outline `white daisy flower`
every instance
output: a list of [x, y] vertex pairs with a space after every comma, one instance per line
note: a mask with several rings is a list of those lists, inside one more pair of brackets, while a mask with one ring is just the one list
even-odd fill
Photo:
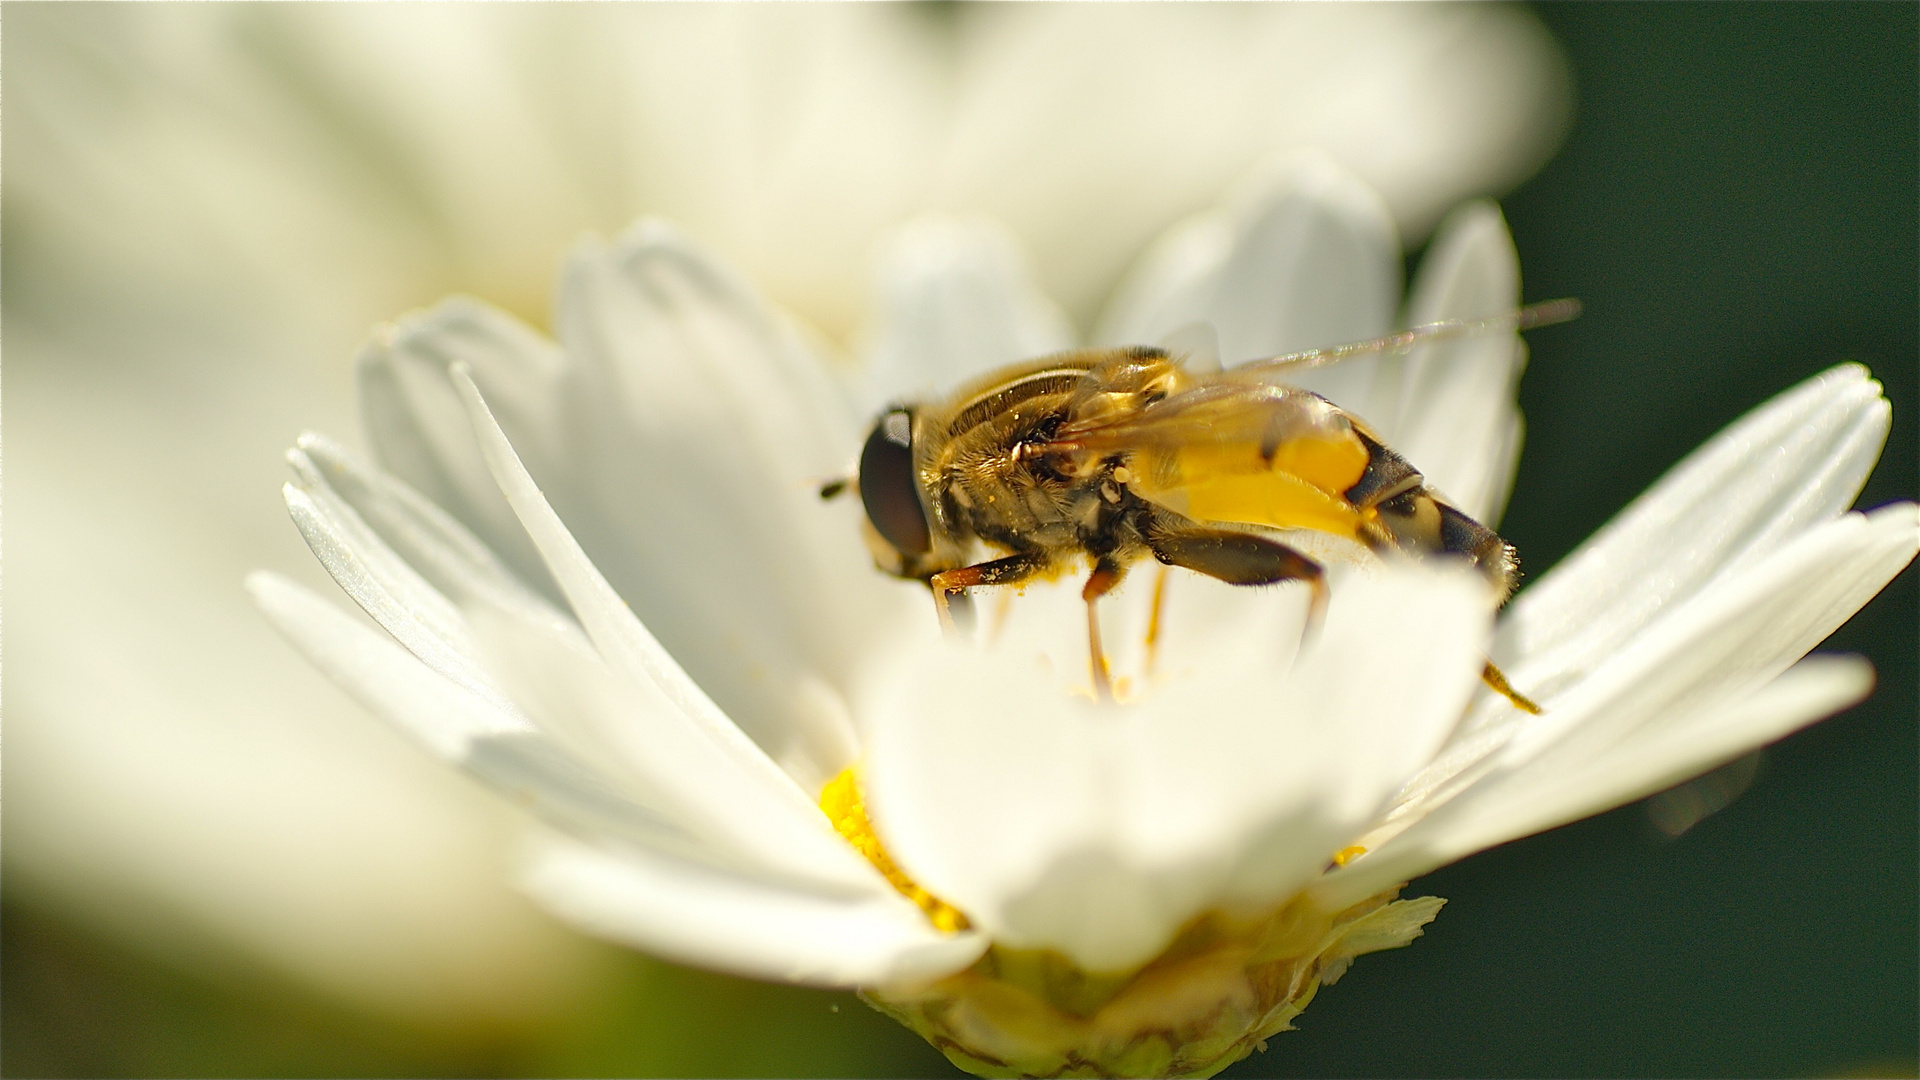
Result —
[[[1913, 504], [1847, 513], [1886, 437], [1889, 409], [1863, 368], [1843, 365], [1779, 396], [1700, 449], [1495, 618], [1476, 579], [1449, 566], [1338, 565], [1324, 625], [1303, 643], [1300, 590], [1240, 590], [1174, 571], [1162, 601], [1136, 586], [1102, 612], [1129, 699], [1118, 706], [1088, 697], [1077, 593], [1043, 584], [993, 610], [975, 647], [941, 640], [924, 588], [877, 573], [857, 538], [857, 508], [816, 497], [860, 445], [871, 404], [1067, 344], [1062, 321], [1027, 282], [1009, 243], [985, 224], [946, 221], [910, 229], [889, 249], [868, 366], [841, 382], [778, 311], [672, 228], [652, 222], [574, 255], [562, 283], [557, 347], [498, 311], [458, 298], [387, 329], [361, 357], [361, 396], [377, 467], [318, 435], [301, 439], [286, 499], [313, 552], [385, 634], [274, 574], [250, 579], [255, 598], [291, 640], [365, 705], [555, 825], [530, 860], [524, 884], [547, 907], [588, 930], [676, 960], [762, 978], [858, 988], [968, 1069], [989, 1074], [1207, 1075], [1262, 1045], [1359, 954], [1407, 944], [1443, 901], [1394, 898], [1401, 883], [1467, 854], [1637, 799], [1726, 762], [1865, 696], [1873, 676], [1858, 658], [1803, 657], [1912, 559], [1920, 529]], [[1218, 211], [1175, 229], [1138, 268], [1109, 311], [1100, 341], [1149, 341], [1203, 322], [1235, 361], [1373, 336], [1394, 323], [1503, 313], [1519, 303], [1518, 261], [1496, 208], [1470, 204], [1444, 223], [1402, 313], [1396, 231], [1379, 197], [1327, 164], [1305, 158], [1260, 175]], [[1299, 379], [1369, 422], [1471, 515], [1493, 522], [1505, 500], [1521, 436], [1512, 394], [1525, 351], [1509, 334], [1358, 360]], [[1529, 716], [1479, 683], [1486, 655], [1545, 710]], [[1161, 603], [1160, 643], [1148, 648], [1147, 610]]]
[[258, 511], [274, 453], [301, 424], [342, 431], [354, 410], [342, 357], [374, 321], [461, 290], [546, 326], [555, 268], [583, 230], [614, 231], [646, 212], [679, 220], [810, 324], [837, 338], [864, 312], [870, 243], [899, 222], [934, 209], [987, 212], [1018, 230], [1049, 293], [1087, 317], [1139, 247], [1269, 151], [1319, 144], [1384, 192], [1402, 227], [1421, 235], [1459, 198], [1513, 189], [1553, 153], [1571, 117], [1571, 77], [1558, 47], [1533, 15], [1520, 7], [1418, 5], [54, 5], [6, 11], [8, 554], [22, 567], [8, 582], [8, 895], [196, 970], [216, 954], [406, 1023], [472, 1031], [507, 1016], [527, 1039], [622, 977], [498, 883], [501, 846], [516, 820], [378, 731], [340, 720], [351, 709], [260, 625], [234, 582], [251, 567], [284, 563], [295, 540]]

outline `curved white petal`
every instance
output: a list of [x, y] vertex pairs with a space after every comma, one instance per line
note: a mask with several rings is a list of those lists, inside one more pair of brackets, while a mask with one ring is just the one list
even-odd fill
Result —
[[1725, 575], [1766, 556], [1808, 528], [1843, 511], [1858, 493], [1884, 444], [1891, 410], [1864, 367], [1844, 363], [1777, 396], [1697, 449], [1513, 603], [1496, 642], [1496, 659], [1525, 658], [1540, 693], [1550, 694], [1592, 668], [1666, 611]]
[[[865, 778], [872, 821], [898, 863], [923, 886], [957, 906], [998, 941], [1059, 949], [1090, 970], [1113, 970], [1142, 962], [1163, 947], [1183, 922], [1206, 907], [1268, 904], [1316, 875], [1329, 856], [1368, 824], [1403, 776], [1436, 749], [1475, 684], [1488, 616], [1484, 584], [1466, 575], [1405, 568], [1339, 579], [1326, 625], [1288, 669], [1259, 663], [1258, 651], [1284, 656], [1291, 646], [1272, 635], [1299, 632], [1291, 619], [1270, 622], [1267, 635], [1244, 633], [1240, 645], [1250, 655], [1223, 657], [1193, 679], [1149, 690], [1121, 708], [1063, 696], [1029, 642], [1013, 636], [982, 652], [924, 648], [894, 659], [889, 680], [863, 706], [869, 733]], [[1396, 677], [1382, 680], [1374, 665], [1391, 656]], [[1270, 593], [1243, 589], [1248, 604], [1272, 603]]]
[[709, 864], [730, 862], [738, 872], [742, 863], [669, 821], [656, 801], [638, 801], [615, 786], [600, 769], [565, 750], [530, 724], [516, 707], [509, 711], [432, 671], [397, 644], [296, 583], [273, 573], [255, 572], [246, 582], [255, 603], [296, 648], [365, 707], [438, 755], [452, 761], [506, 797], [567, 831]]
[[739, 862], [673, 822], [657, 807], [637, 800], [603, 769], [576, 756], [543, 731], [475, 734], [458, 762], [462, 768], [517, 805], [573, 836], [592, 838], [600, 842], [636, 846], [711, 865], [737, 868]]
[[1920, 542], [1920, 517], [1915, 504], [1902, 502], [1865, 514], [1851, 513], [1807, 531], [1758, 563], [1735, 570], [1712, 588], [1649, 627], [1608, 662], [1554, 701], [1556, 708], [1534, 719], [1502, 749], [1506, 761], [1522, 762], [1547, 747], [1576, 737], [1594, 752], [1642, 726], [1707, 699], [1739, 695], [1772, 678], [1836, 630], [1910, 562]]
[[926, 217], [905, 225], [884, 240], [876, 273], [877, 310], [863, 375], [864, 403], [873, 410], [895, 400], [927, 400], [953, 391], [956, 386], [997, 366], [1070, 348], [1074, 334], [1064, 315], [1035, 286], [1015, 239], [1000, 224], [984, 218]]
[[791, 778], [730, 720], [674, 660], [607, 583], [555, 513], [520, 462], [464, 369], [456, 367], [452, 376], [467, 405], [476, 435], [497, 482], [534, 542], [596, 650], [610, 666], [640, 686], [657, 689], [672, 706], [673, 715], [686, 718], [741, 767], [759, 775], [760, 782], [804, 805], [811, 805]]
[[[1844, 509], [1871, 470], [1888, 427], [1888, 406], [1862, 367], [1844, 364], [1785, 393], [1710, 440], [1512, 604], [1496, 638], [1494, 655], [1520, 688], [1546, 703], [1599, 667], [1648, 629], [1798, 534]], [[1442, 754], [1409, 784], [1393, 815], [1400, 817], [1428, 801], [1535, 721], [1489, 694], [1478, 701]]]
[[591, 761], [617, 779], [637, 801], [657, 809], [687, 832], [736, 857], [742, 868], [757, 875], [854, 896], [892, 890], [876, 870], [834, 831], [823, 811], [801, 798], [784, 774], [769, 784], [766, 759], [743, 762], [696, 725], [651, 682], [622, 677], [573, 639], [498, 613], [475, 611], [475, 625], [487, 647], [491, 667], [541, 728], [583, 760]]
[[[308, 488], [294, 503], [296, 520], [315, 517], [317, 507], [326, 507], [321, 520], [301, 526], [340, 585], [429, 667], [518, 721], [526, 698], [508, 699], [494, 684], [501, 666], [483, 661], [466, 618], [424, 583], [413, 579], [410, 590], [382, 590], [380, 578], [408, 583], [413, 568], [435, 574], [434, 586], [452, 593], [452, 599], [492, 618], [508, 618], [540, 629], [580, 651], [589, 648], [580, 627], [523, 586], [470, 533], [400, 482], [362, 464], [329, 440], [309, 433], [288, 458]], [[583, 761], [602, 761], [593, 749], [574, 757], [543, 736], [519, 730], [500, 734], [478, 729], [460, 746], [444, 750], [485, 781], [564, 828], [592, 835], [633, 838], [711, 863], [715, 855], [692, 839], [697, 831], [670, 826], [665, 819], [685, 820], [655, 788], [643, 784], [622, 793]], [[446, 625], [432, 632], [393, 592], [417, 594], [430, 602], [415, 605], [439, 612]], [[384, 541], [398, 539], [407, 557], [403, 563]], [[368, 534], [363, 514], [372, 514], [378, 539]], [[358, 539], [350, 548], [339, 540], [342, 533]]]
[[1545, 782], [1514, 786], [1463, 806], [1462, 812], [1424, 822], [1386, 841], [1368, 856], [1334, 872], [1311, 891], [1325, 904], [1337, 908], [1485, 849], [1615, 808], [1699, 775], [1858, 702], [1872, 689], [1872, 667], [1857, 657], [1814, 657], [1805, 659], [1753, 695], [1687, 716], [1653, 738], [1635, 741], [1592, 759], [1585, 768], [1555, 772]]
[[605, 836], [661, 841], [675, 832], [674, 827], [613, 791], [592, 769], [571, 758], [536, 731], [518, 709], [508, 711], [435, 673], [399, 646], [301, 586], [277, 574], [261, 571], [248, 576], [247, 589], [259, 608], [297, 649], [364, 706], [436, 754], [463, 766], [511, 798], [558, 822]]
[[509, 714], [517, 709], [496, 687], [484, 670], [463, 615], [359, 520], [356, 513], [323, 485], [307, 490], [290, 483], [282, 489], [290, 514], [312, 552], [345, 593], [428, 667]]
[[[1382, 357], [1383, 375], [1398, 366], [1398, 397], [1389, 414], [1371, 418], [1384, 438], [1422, 473], [1428, 484], [1445, 494], [1468, 515], [1488, 525], [1497, 525], [1517, 459], [1519, 416], [1514, 398], [1526, 351], [1515, 334], [1505, 333], [1420, 346], [1403, 358]], [[1406, 325], [1492, 316], [1516, 309], [1521, 297], [1518, 254], [1498, 207], [1488, 200], [1459, 207], [1442, 225], [1421, 264], [1408, 304]]]
[[609, 245], [585, 243], [570, 258], [563, 278], [556, 324], [579, 379], [572, 391], [608, 394], [604, 401], [580, 402], [584, 415], [596, 410], [649, 436], [685, 433], [703, 422], [721, 425], [700, 442], [724, 433], [731, 438], [708, 449], [714, 458], [701, 467], [742, 484], [761, 484], [769, 469], [813, 477], [836, 464], [846, 442], [857, 435], [857, 422], [818, 358], [802, 343], [795, 328], [734, 272], [664, 221], [646, 218]]
[[324, 487], [344, 501], [379, 538], [445, 598], [457, 605], [483, 602], [538, 623], [577, 630], [577, 625], [529, 586], [465, 526], [402, 481], [370, 465], [327, 437], [311, 432], [302, 435], [289, 459], [303, 485], [310, 490]]
[[[1611, 808], [1612, 792], [1658, 790], [1684, 777], [1697, 745], [1687, 733], [1700, 717], [1748, 699], [1840, 626], [1910, 562], [1920, 544], [1920, 507], [1898, 503], [1866, 515], [1851, 514], [1813, 530], [1761, 562], [1732, 576], [1635, 639], [1623, 651], [1563, 695], [1546, 701], [1547, 712], [1517, 725], [1473, 764], [1421, 790], [1389, 832], [1400, 851], [1454, 849], [1442, 841], [1457, 820], [1475, 820], [1482, 807], [1500, 807], [1487, 816], [1514, 823], [1527, 818], [1518, 808], [1540, 801], [1546, 812], [1563, 813], [1572, 794], [1587, 789], [1597, 800], [1564, 821]], [[1728, 759], [1785, 733], [1773, 721], [1757, 726], [1744, 742], [1732, 728], [1709, 745]], [[1397, 880], [1439, 865], [1403, 856], [1377, 861], [1369, 876]], [[1599, 761], [1616, 762], [1622, 771], [1606, 774], [1602, 785], [1576, 783]], [[1682, 755], [1677, 761], [1661, 757], [1659, 749]], [[1495, 843], [1526, 833], [1518, 830], [1499, 837]], [[1802, 714], [1800, 724], [1826, 713]], [[1835, 685], [1855, 686], [1850, 676]]]
[[[591, 654], [577, 628], [536, 607], [531, 622], [491, 606], [472, 612], [493, 639], [508, 641], [482, 663], [465, 617], [392, 552], [327, 485], [311, 462], [296, 450], [293, 460], [318, 484], [309, 492], [289, 487], [288, 502], [312, 547], [343, 588], [426, 664], [510, 716], [534, 707], [541, 727], [567, 743], [577, 755], [629, 778], [628, 795], [720, 850], [729, 851], [749, 869], [825, 887], [874, 891], [889, 888], [830, 828], [824, 816], [757, 750], [740, 751], [738, 731], [719, 741], [702, 731], [650, 681], [620, 682]], [[511, 699], [495, 688], [495, 677], [511, 679]]]
[[[1388, 330], [1400, 299], [1401, 271], [1398, 238], [1391, 218], [1375, 193], [1319, 154], [1295, 154], [1271, 163], [1244, 182], [1224, 207], [1175, 228], [1150, 251], [1117, 294], [1095, 340], [1115, 344], [1151, 343], [1188, 324], [1207, 321], [1217, 329], [1221, 357], [1227, 363], [1370, 338]], [[1391, 399], [1376, 395], [1379, 359], [1375, 356], [1300, 375], [1296, 381], [1366, 419]]]
[[1875, 677], [1870, 663], [1853, 656], [1808, 656], [1758, 691], [1738, 701], [1675, 718], [1636, 733], [1580, 762], [1538, 771], [1530, 784], [1475, 799], [1462, 820], [1447, 827], [1449, 834], [1478, 827], [1497, 842], [1553, 828], [1664, 790], [1859, 702], [1871, 691]]
[[560, 510], [594, 563], [692, 677], [776, 757], [821, 781], [844, 766], [853, 752], [842, 714], [822, 688], [843, 680], [867, 643], [907, 611], [894, 584], [874, 572], [861, 539], [855, 501], [822, 502], [816, 495], [822, 480], [842, 474], [864, 435], [826, 373], [771, 308], [719, 264], [665, 225], [645, 222], [611, 248], [586, 246], [574, 255], [561, 289], [560, 329], [576, 368], [570, 374], [578, 424], [572, 433], [579, 484]]
[[978, 933], [941, 934], [918, 909], [897, 894], [850, 899], [825, 897], [775, 888], [691, 864], [651, 855], [615, 854], [574, 842], [552, 841], [535, 851], [522, 875], [522, 885], [541, 905], [585, 930], [671, 960], [755, 978], [816, 985], [850, 987], [935, 979], [967, 967], [986, 949], [988, 938]]
[[367, 707], [443, 757], [458, 759], [473, 739], [487, 735], [532, 731], [532, 725], [520, 714], [432, 672], [414, 656], [307, 589], [278, 574], [258, 570], [246, 578], [248, 592], [277, 628], [321, 669]]
[[468, 297], [453, 297], [382, 328], [362, 350], [357, 368], [360, 407], [368, 441], [381, 465], [475, 531], [491, 549], [503, 555], [526, 580], [546, 588], [543, 567], [490, 476], [446, 372], [453, 363], [465, 363], [490, 399], [507, 402], [500, 420], [537, 475], [550, 484], [565, 479], [564, 433], [560, 378], [566, 362], [552, 343], [507, 313]]

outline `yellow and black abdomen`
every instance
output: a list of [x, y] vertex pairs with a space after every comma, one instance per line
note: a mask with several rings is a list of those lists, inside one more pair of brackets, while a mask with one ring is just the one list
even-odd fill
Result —
[[1359, 481], [1343, 493], [1346, 500], [1364, 512], [1384, 535], [1376, 535], [1370, 546], [1389, 546], [1414, 553], [1461, 555], [1471, 560], [1496, 587], [1503, 601], [1511, 593], [1517, 571], [1517, 558], [1513, 547], [1500, 536], [1445, 501], [1425, 485], [1423, 477], [1404, 458], [1363, 431], [1355, 431], [1368, 450], [1369, 462]]
[[1128, 478], [1136, 494], [1196, 521], [1310, 530], [1354, 540], [1375, 550], [1396, 550], [1418, 555], [1459, 555], [1472, 561], [1506, 597], [1516, 569], [1513, 549], [1503, 539], [1430, 491], [1413, 465], [1340, 413], [1340, 423], [1317, 423], [1312, 429], [1282, 440], [1198, 439], [1144, 450], [1131, 456]]
[[1368, 462], [1365, 448], [1349, 434], [1343, 439], [1295, 439], [1275, 448], [1273, 453], [1262, 456], [1257, 445], [1199, 442], [1174, 448], [1143, 451], [1134, 455], [1129, 477], [1135, 494], [1195, 520], [1314, 530], [1364, 542], [1365, 516], [1341, 494], [1359, 480]]

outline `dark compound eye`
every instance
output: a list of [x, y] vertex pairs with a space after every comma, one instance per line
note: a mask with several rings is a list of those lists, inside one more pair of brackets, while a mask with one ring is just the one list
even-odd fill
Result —
[[868, 519], [885, 540], [903, 554], [922, 554], [930, 550], [930, 531], [920, 500], [913, 466], [911, 444], [911, 415], [906, 409], [895, 409], [882, 417], [866, 441], [859, 463], [859, 490]]

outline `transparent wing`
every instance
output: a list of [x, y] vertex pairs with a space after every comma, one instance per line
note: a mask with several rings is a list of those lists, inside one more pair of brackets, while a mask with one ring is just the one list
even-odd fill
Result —
[[1196, 520], [1310, 529], [1353, 537], [1362, 517], [1343, 497], [1369, 468], [1370, 452], [1347, 415], [1314, 393], [1282, 385], [1226, 381], [1219, 376], [1130, 414], [1064, 424], [1042, 451], [1065, 459], [1070, 472], [1085, 473], [1096, 462], [1121, 456], [1123, 470], [1114, 475], [1135, 494]]
[[1519, 331], [1568, 321], [1580, 315], [1581, 303], [1575, 299], [1559, 299], [1533, 305], [1500, 315], [1470, 320], [1448, 320], [1420, 325], [1374, 339], [1257, 360], [1237, 365], [1222, 374], [1230, 381], [1262, 382], [1302, 370], [1327, 366], [1360, 356], [1404, 351], [1420, 343]]
[[1225, 457], [1244, 469], [1265, 469], [1278, 446], [1289, 439], [1314, 436], [1336, 439], [1351, 428], [1342, 411], [1310, 392], [1283, 385], [1229, 381], [1216, 374], [1197, 385], [1136, 411], [1070, 422], [1060, 427], [1045, 449], [1051, 452], [1086, 453], [1101, 456], [1122, 452], [1178, 450], [1194, 446]]

